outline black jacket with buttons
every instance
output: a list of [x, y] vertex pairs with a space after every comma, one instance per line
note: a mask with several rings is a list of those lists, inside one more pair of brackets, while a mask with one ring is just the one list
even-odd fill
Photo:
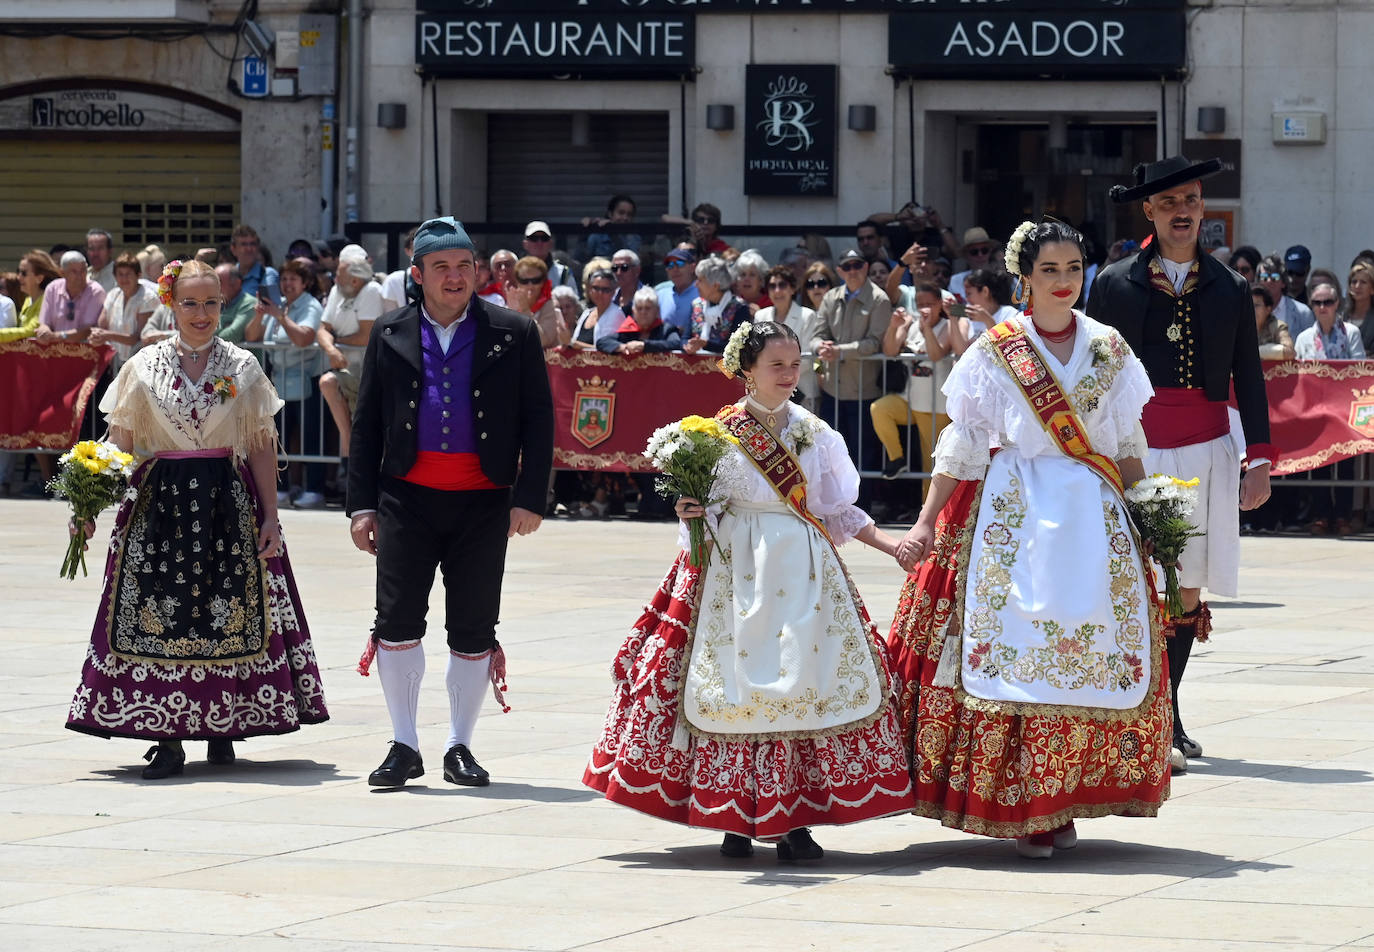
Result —
[[1198, 251], [1199, 270], [1195, 307], [1198, 367], [1174, 367], [1172, 354], [1176, 349], [1165, 341], [1164, 327], [1169, 321], [1168, 313], [1159, 321], [1160, 293], [1153, 290], [1149, 265], [1156, 252], [1153, 245], [1102, 269], [1093, 283], [1085, 311], [1093, 319], [1116, 328], [1145, 365], [1154, 386], [1179, 386], [1181, 374], [1204, 390], [1209, 401], [1226, 402], [1234, 391], [1246, 442], [1251, 454], [1273, 457], [1278, 451], [1269, 445], [1270, 436], [1267, 397], [1258, 347], [1258, 335], [1250, 290], [1244, 279], [1206, 251]]
[[[553, 408], [545, 361], [537, 326], [530, 318], [473, 297], [467, 319], [477, 321], [471, 372], [474, 433], [478, 436], [478, 457], [483, 474], [495, 484], [512, 486], [512, 505], [543, 515], [553, 455]], [[384, 315], [374, 324], [364, 359], [352, 430], [348, 474], [347, 513], [377, 508], [381, 476], [403, 477], [417, 458], [419, 393], [423, 374], [419, 306], [413, 303]]]

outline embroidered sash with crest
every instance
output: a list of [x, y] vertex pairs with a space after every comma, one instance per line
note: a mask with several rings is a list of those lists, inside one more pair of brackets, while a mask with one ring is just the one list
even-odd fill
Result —
[[1085, 427], [1071, 406], [1064, 392], [1021, 326], [1006, 320], [988, 331], [994, 352], [1015, 381], [1051, 440], [1068, 456], [1092, 468], [1121, 495], [1124, 487], [1121, 473], [1115, 461], [1094, 451]]
[[818, 530], [827, 540], [833, 542], [823, 522], [808, 510], [806, 502], [806, 478], [799, 461], [772, 432], [744, 408], [732, 405], [724, 408], [717, 414], [717, 419], [737, 438], [744, 453], [784, 501], [796, 514]]

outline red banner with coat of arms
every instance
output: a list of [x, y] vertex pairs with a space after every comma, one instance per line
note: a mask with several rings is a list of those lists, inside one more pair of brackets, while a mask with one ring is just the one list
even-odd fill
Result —
[[623, 471], [653, 471], [642, 454], [649, 436], [658, 427], [692, 414], [711, 416], [721, 407], [739, 400], [743, 393], [742, 381], [728, 379], [716, 369], [717, 355], [690, 355], [683, 353], [649, 354], [629, 356], [559, 349], [546, 352], [555, 412], [555, 467], [570, 469]]
[[1304, 472], [1365, 453], [1374, 452], [1374, 361], [1283, 361], [1266, 363], [1264, 368], [1271, 426], [1271, 440], [1283, 454], [1273, 470], [1275, 475], [1289, 475]]
[[67, 342], [40, 343], [32, 339], [0, 344], [0, 445], [0, 449], [68, 449], [76, 442], [87, 404], [100, 377], [113, 358], [114, 352], [110, 347]]

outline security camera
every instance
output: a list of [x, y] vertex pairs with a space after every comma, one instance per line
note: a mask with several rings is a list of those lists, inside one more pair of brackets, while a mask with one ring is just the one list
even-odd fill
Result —
[[270, 56], [275, 40], [274, 32], [253, 20], [245, 20], [242, 27], [242, 37], [255, 56], [265, 59]]

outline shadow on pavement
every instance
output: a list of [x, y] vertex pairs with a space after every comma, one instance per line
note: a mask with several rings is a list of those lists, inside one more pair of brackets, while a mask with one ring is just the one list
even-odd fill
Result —
[[378, 795], [406, 793], [425, 796], [446, 796], [463, 795], [495, 800], [526, 800], [544, 803], [582, 802], [600, 799], [600, 794], [585, 789], [555, 786], [541, 786], [523, 783], [511, 783], [495, 781], [488, 787], [472, 787], [443, 783], [440, 774], [440, 783], [433, 786], [422, 784], [408, 784], [404, 786], [370, 788], [372, 793]]
[[183, 774], [156, 780], [144, 780], [141, 776], [142, 764], [125, 768], [108, 768], [91, 771], [100, 779], [151, 786], [211, 781], [221, 783], [266, 783], [287, 787], [300, 787], [318, 785], [329, 782], [358, 779], [357, 775], [340, 774], [335, 764], [302, 759], [270, 760], [254, 761], [241, 756], [231, 765], [213, 765], [188, 756]]
[[1201, 776], [1255, 777], [1287, 783], [1338, 784], [1357, 784], [1374, 782], [1374, 775], [1365, 770], [1274, 764], [1248, 761], [1238, 758], [1203, 757], [1189, 760], [1189, 772]]

